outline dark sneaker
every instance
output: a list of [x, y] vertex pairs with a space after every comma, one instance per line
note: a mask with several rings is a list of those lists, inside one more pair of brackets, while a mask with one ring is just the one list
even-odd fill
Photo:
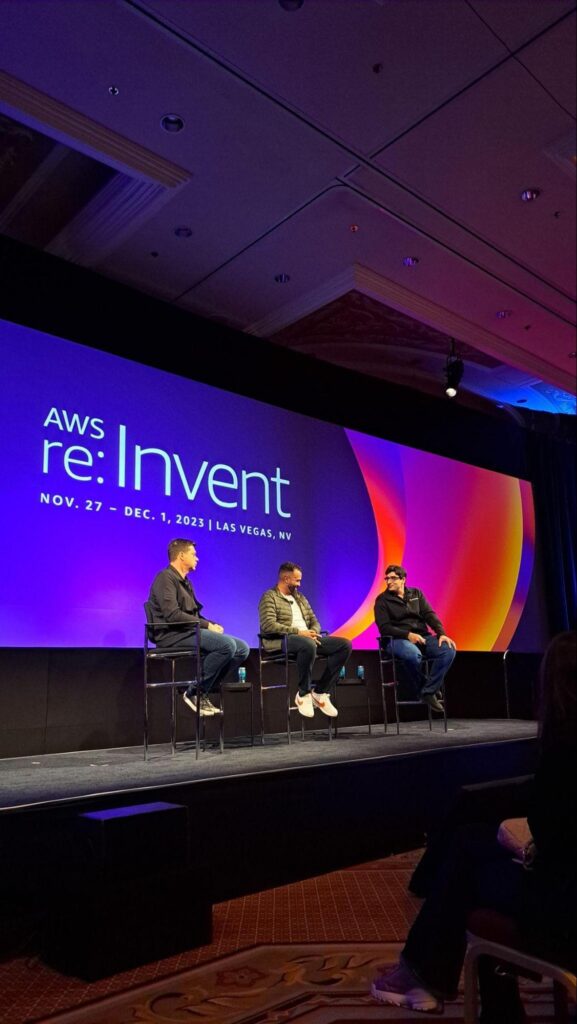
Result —
[[[184, 701], [193, 712], [195, 715], [197, 712], [197, 707], [196, 696], [185, 692], [183, 696]], [[201, 696], [200, 703], [200, 716], [211, 716], [216, 713], [216, 709], [212, 710], [207, 710], [206, 703], [207, 699]]]
[[222, 713], [222, 709], [214, 705], [210, 700], [208, 696], [201, 696], [201, 714], [208, 715], [217, 715]]
[[421, 701], [429, 706], [432, 710], [437, 712], [444, 713], [444, 706], [438, 698], [436, 694], [429, 693], [431, 694], [421, 694]]
[[438, 1011], [442, 1009], [442, 1003], [431, 993], [424, 988], [402, 961], [389, 972], [376, 978], [371, 987], [371, 995], [378, 1001], [386, 1004], [424, 1012]]

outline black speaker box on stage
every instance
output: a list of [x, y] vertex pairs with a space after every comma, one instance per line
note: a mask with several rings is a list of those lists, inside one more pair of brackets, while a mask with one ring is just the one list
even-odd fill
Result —
[[87, 844], [86, 870], [74, 872], [65, 877], [47, 919], [43, 947], [43, 959], [61, 972], [92, 980], [131, 969], [145, 963], [164, 958], [212, 941], [212, 905], [194, 869], [189, 866], [188, 847], [188, 808], [180, 805], [157, 802], [78, 815], [79, 834]]

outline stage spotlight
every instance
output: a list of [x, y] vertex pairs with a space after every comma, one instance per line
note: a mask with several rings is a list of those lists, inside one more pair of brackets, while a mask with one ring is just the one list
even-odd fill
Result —
[[451, 350], [447, 358], [445, 373], [446, 377], [445, 394], [451, 399], [457, 396], [459, 385], [464, 373], [464, 364], [462, 360], [456, 356], [454, 340], [452, 341]]

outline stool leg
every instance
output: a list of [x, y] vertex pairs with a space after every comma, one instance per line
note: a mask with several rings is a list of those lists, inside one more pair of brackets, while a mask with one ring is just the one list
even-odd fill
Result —
[[264, 745], [265, 741], [264, 720], [264, 702], [263, 685], [262, 668], [262, 664], [263, 663], [259, 662], [259, 668], [260, 706], [261, 728], [261, 745]]
[[251, 738], [251, 746], [255, 747], [254, 746], [254, 687], [251, 683], [250, 694], [250, 716]]
[[[423, 659], [423, 673], [425, 681], [429, 680], [430, 663], [427, 659]], [[429, 731], [432, 731], [432, 712], [430, 706], [428, 706]]]
[[173, 658], [171, 661], [172, 672], [171, 679], [172, 683], [171, 690], [171, 753], [173, 757], [176, 752], [176, 703], [175, 694], [176, 690], [175, 681], [175, 667], [176, 663]]
[[365, 682], [366, 691], [367, 699], [367, 707], [368, 727], [368, 731], [369, 735], [372, 735], [371, 709], [370, 698], [370, 694], [369, 689], [368, 682]]
[[221, 755], [224, 751], [224, 696], [221, 690], [220, 703], [220, 715], [218, 716], [219, 720], [219, 745]]
[[196, 705], [195, 728], [195, 759], [199, 760], [200, 748], [201, 725], [200, 704], [201, 697], [199, 684], [197, 679], [196, 690]]
[[289, 746], [292, 742], [290, 714], [290, 699], [289, 676], [289, 667], [288, 656], [285, 659], [285, 682], [287, 701], [287, 736]]
[[381, 682], [381, 692], [383, 712], [383, 718], [384, 732], [386, 736], [388, 721], [386, 703], [386, 690], [385, 683], [384, 666], [382, 658], [382, 651], [379, 649], [379, 662]]
[[386, 736], [388, 729], [388, 713], [386, 699], [386, 686], [383, 685], [382, 690], [383, 713], [384, 727], [384, 732]]
[[146, 761], [148, 758], [149, 732], [148, 702], [148, 688], [145, 680], [144, 695], [144, 760]]

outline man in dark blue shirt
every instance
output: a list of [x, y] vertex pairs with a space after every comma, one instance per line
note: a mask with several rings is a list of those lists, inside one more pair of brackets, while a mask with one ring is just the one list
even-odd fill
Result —
[[[386, 590], [377, 597], [375, 604], [375, 620], [381, 636], [390, 637], [389, 644], [396, 658], [400, 659], [410, 680], [423, 701], [436, 711], [444, 712], [440, 697], [444, 678], [455, 657], [456, 644], [445, 632], [442, 622], [420, 590], [406, 586], [407, 571], [403, 566], [390, 564], [385, 571]], [[428, 677], [423, 674], [422, 663], [424, 658], [429, 660], [430, 667]]]

